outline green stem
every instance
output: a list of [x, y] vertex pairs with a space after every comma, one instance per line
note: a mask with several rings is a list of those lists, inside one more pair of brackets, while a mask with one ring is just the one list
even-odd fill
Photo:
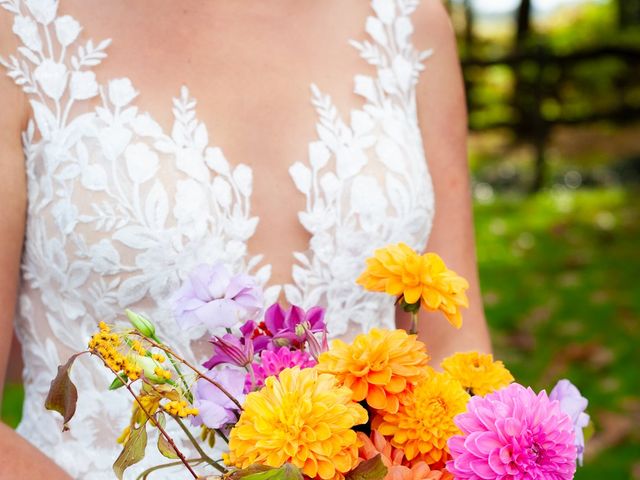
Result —
[[179, 417], [171, 415], [178, 424], [185, 434], [189, 439], [198, 453], [201, 455], [202, 460], [206, 462], [215, 468], [220, 472], [224, 474], [227, 473], [226, 469], [214, 460], [207, 455], [189, 430]]
[[118, 377], [125, 387], [134, 398], [139, 407], [153, 425], [159, 430], [160, 434], [164, 437], [174, 450], [180, 459], [180, 461], [187, 469], [196, 480], [199, 477], [191, 467], [183, 453], [179, 450], [174, 441], [160, 424], [156, 417], [149, 412], [142, 403], [139, 397], [135, 393], [128, 382], [128, 379], [122, 376], [119, 372], [114, 370], [98, 352], [91, 352], [100, 358], [104, 365]]
[[216, 429], [215, 432], [228, 444], [229, 444], [229, 440], [226, 435], [225, 435], [221, 429]]
[[416, 334], [417, 336], [418, 330], [418, 311], [412, 311], [411, 314], [411, 328], [409, 333], [412, 334]]
[[[146, 480], [150, 474], [156, 471], [163, 469], [181, 465], [182, 463], [181, 461], [173, 462], [152, 467], [142, 472], [135, 480]], [[186, 461], [193, 464], [197, 465], [205, 460], [198, 458], [196, 459], [190, 459]]]
[[[188, 396], [190, 401], [194, 401], [192, 396], [191, 391], [185, 379], [183, 374], [171, 353], [166, 350], [164, 350], [170, 362], [175, 370], [178, 374], [181, 380], [185, 390], [185, 395]], [[161, 345], [165, 345], [155, 336], [153, 336], [152, 339], [155, 342]]]

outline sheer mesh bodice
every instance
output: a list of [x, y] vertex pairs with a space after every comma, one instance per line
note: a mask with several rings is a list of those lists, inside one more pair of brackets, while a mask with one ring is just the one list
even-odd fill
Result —
[[[110, 377], [92, 361], [78, 361], [72, 373], [81, 394], [71, 431], [62, 433], [59, 416], [44, 410], [43, 401], [58, 364], [83, 347], [100, 319], [117, 324], [125, 307], [144, 313], [158, 324], [160, 335], [199, 362], [206, 356], [206, 332], [200, 330], [180, 331], [170, 313], [169, 298], [189, 272], [198, 264], [224, 261], [232, 271], [253, 273], [266, 288], [268, 302], [283, 294], [287, 301], [306, 307], [324, 305], [331, 335], [346, 338], [373, 327], [392, 327], [394, 320], [394, 302], [383, 295], [365, 293], [353, 282], [374, 248], [401, 240], [419, 249], [425, 246], [434, 213], [434, 199], [417, 120], [415, 88], [427, 52], [418, 52], [411, 43], [411, 16], [419, 0], [372, 0], [370, 17], [362, 19], [363, 39], [349, 42], [360, 53], [363, 73], [354, 77], [354, 91], [363, 104], [346, 117], [319, 86], [311, 85], [311, 103], [317, 114], [316, 137], [308, 144], [308, 158], [290, 165], [289, 174], [306, 207], [297, 216], [310, 238], [307, 251], [292, 252], [292, 281], [282, 287], [270, 284], [270, 268], [259, 255], [248, 252], [247, 244], [258, 223], [251, 210], [253, 179], [251, 167], [228, 158], [210, 141], [206, 125], [197, 119], [196, 102], [184, 86], [166, 108], [172, 108], [174, 123], [168, 131], [137, 105], [138, 91], [123, 71], [119, 77], [99, 79], [95, 67], [109, 61], [110, 40], [94, 40], [71, 14], [61, 14], [58, 0], [0, 0], [0, 5], [13, 15], [13, 30], [20, 42], [19, 49], [0, 60], [10, 77], [26, 92], [33, 112], [22, 138], [28, 183], [28, 215], [20, 297], [16, 328], [24, 351], [26, 400], [19, 432], [56, 461], [75, 478], [92, 479], [113, 478], [111, 466], [120, 449], [114, 441], [128, 421], [129, 401], [125, 392], [106, 392]], [[150, 443], [147, 459], [127, 474], [128, 479], [147, 466], [163, 462]]]

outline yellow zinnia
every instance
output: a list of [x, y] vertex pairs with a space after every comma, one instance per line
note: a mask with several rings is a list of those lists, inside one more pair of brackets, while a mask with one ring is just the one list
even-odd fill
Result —
[[416, 335], [409, 335], [403, 330], [388, 330], [372, 329], [369, 333], [358, 335], [351, 345], [335, 339], [330, 350], [320, 355], [317, 369], [335, 375], [341, 383], [351, 389], [354, 401], [359, 402], [365, 400], [370, 407], [394, 413], [398, 410], [399, 400], [411, 386], [416, 384], [427, 374], [429, 357], [424, 344], [416, 339]]
[[483, 396], [494, 391], [507, 386], [515, 380], [512, 374], [507, 370], [502, 361], [494, 361], [492, 354], [480, 354], [477, 352], [470, 352], [468, 353], [458, 353], [445, 359], [441, 364], [442, 368], [459, 381], [463, 387], [473, 394]]
[[461, 433], [452, 420], [455, 416], [465, 411], [469, 397], [459, 382], [446, 373], [434, 373], [417, 385], [411, 394], [404, 399], [397, 414], [388, 413], [378, 416], [373, 423], [373, 428], [377, 429], [381, 434], [391, 438], [391, 445], [403, 449], [408, 460], [418, 459], [426, 461], [430, 465], [434, 464], [446, 459], [446, 455], [448, 451], [447, 442], [450, 437]]
[[420, 306], [431, 311], [441, 311], [452, 325], [459, 329], [463, 323], [460, 308], [468, 306], [468, 300], [465, 292], [469, 287], [468, 282], [453, 271], [448, 269], [442, 259], [436, 253], [427, 253], [421, 256], [403, 242], [374, 251], [374, 257], [367, 259], [367, 267], [365, 272], [358, 278], [357, 282], [369, 291], [384, 292], [390, 295], [401, 297], [407, 306]]
[[366, 422], [368, 418], [366, 409], [351, 400], [351, 392], [348, 388], [338, 385], [335, 376], [318, 372], [315, 368], [303, 369], [296, 367], [282, 371], [278, 376], [267, 377], [265, 386], [259, 391], [251, 393], [247, 396], [240, 419], [231, 431], [229, 439], [229, 452], [224, 461], [229, 465], [244, 469], [256, 463], [277, 468], [288, 462], [300, 468], [305, 476], [324, 480], [339, 479], [358, 465], [358, 439], [353, 427]]

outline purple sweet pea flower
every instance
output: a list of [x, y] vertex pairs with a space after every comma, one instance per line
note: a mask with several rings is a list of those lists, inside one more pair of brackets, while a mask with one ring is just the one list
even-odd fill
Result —
[[282, 346], [290, 346], [300, 349], [307, 336], [307, 331], [314, 333], [323, 332], [326, 328], [324, 318], [325, 310], [320, 307], [313, 307], [306, 312], [298, 306], [292, 306], [286, 311], [277, 303], [267, 309], [264, 318], [264, 322], [259, 325], [260, 335], [254, 335], [254, 346], [256, 353], [266, 349], [274, 350]]
[[[230, 398], [214, 385], [201, 377], [196, 383], [194, 394], [195, 398], [194, 405], [199, 411], [198, 415], [192, 418], [192, 426], [199, 426], [203, 424], [212, 429], [219, 429], [237, 421], [238, 407]], [[244, 373], [235, 368], [229, 367], [222, 367], [207, 373], [208, 377], [221, 385], [241, 404], [245, 401], [244, 387], [245, 377]]]
[[583, 463], [583, 456], [585, 445], [583, 429], [588, 426], [590, 419], [589, 415], [585, 413], [588, 404], [588, 400], [582, 396], [580, 392], [569, 380], [563, 379], [558, 382], [549, 395], [550, 400], [555, 400], [559, 401], [561, 410], [569, 416], [573, 422], [575, 434], [575, 441], [578, 452], [578, 462], [581, 467]]
[[202, 365], [208, 369], [211, 369], [221, 364], [232, 364], [241, 367], [245, 367], [253, 362], [254, 358], [254, 346], [252, 338], [255, 328], [255, 322], [249, 321], [240, 328], [242, 336], [240, 338], [232, 334], [226, 334], [221, 337], [215, 336], [209, 341], [213, 344], [214, 354], [208, 361]]
[[262, 291], [253, 277], [243, 274], [232, 276], [223, 264], [219, 263], [214, 265], [201, 265], [194, 270], [185, 281], [174, 297], [174, 314], [179, 325], [183, 328], [187, 328], [203, 324], [211, 331], [221, 328], [230, 328], [236, 326], [241, 320], [259, 315], [263, 304]]

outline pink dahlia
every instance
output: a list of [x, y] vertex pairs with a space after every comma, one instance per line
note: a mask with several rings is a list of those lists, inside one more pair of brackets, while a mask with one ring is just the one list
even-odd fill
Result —
[[299, 366], [301, 369], [314, 367], [317, 363], [310, 354], [305, 351], [296, 350], [292, 351], [287, 347], [282, 347], [274, 351], [266, 350], [262, 351], [260, 358], [262, 362], [253, 365], [254, 378], [252, 379], [250, 374], [247, 375], [245, 386], [245, 392], [257, 389], [262, 388], [267, 377], [277, 375], [285, 369]]
[[570, 417], [560, 409], [559, 402], [550, 400], [545, 391], [537, 395], [533, 390], [514, 383], [503, 389], [484, 397], [476, 396], [470, 400], [467, 412], [457, 416], [454, 421], [464, 434], [451, 437], [448, 443], [452, 459], [447, 464], [447, 468], [457, 480], [478, 480], [482, 479], [501, 480], [559, 480], [572, 479], [575, 473], [577, 452], [574, 440], [574, 428]]

